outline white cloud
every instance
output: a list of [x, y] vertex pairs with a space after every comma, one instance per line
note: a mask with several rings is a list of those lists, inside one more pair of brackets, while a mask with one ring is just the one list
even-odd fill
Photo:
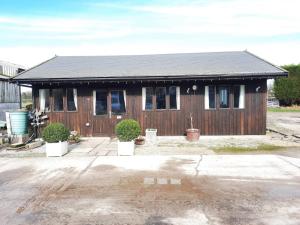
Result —
[[[125, 43], [97, 44], [85, 44], [60, 47], [51, 47], [43, 46], [45, 47], [30, 46], [8, 47], [0, 47], [0, 59], [20, 64], [27, 67], [31, 67], [54, 56], [55, 54], [60, 55], [113, 55], [136, 54], [153, 54], [162, 53], [195, 52], [225, 51], [240, 50], [244, 50], [245, 46], [242, 44], [233, 44], [225, 45], [221, 43], [211, 46], [210, 46], [205, 43], [187, 43], [184, 45], [179, 45], [175, 42], [160, 42], [158, 41], [154, 43], [133, 42], [124, 44]], [[300, 40], [298, 41], [281, 43], [253, 44], [247, 46], [248, 50], [269, 61], [275, 64], [280, 65], [294, 63], [300, 63], [300, 55], [299, 51], [300, 47]]]
[[156, 14], [176, 21], [170, 28], [165, 30], [168, 32], [176, 30], [179, 32], [204, 32], [224, 34], [239, 35], [268, 36], [294, 33], [298, 33], [300, 29], [300, 16], [299, 12], [300, 5], [300, 1], [292, 0], [252, 0], [250, 1], [237, 0], [233, 1], [212, 1], [212, 4], [208, 1], [206, 4], [194, 2], [191, 4], [183, 4], [167, 5], [163, 6], [159, 5], [127, 6], [128, 9]]
[[[22, 40], [21, 44], [16, 43], [13, 47], [4, 46], [4, 42], [0, 43], [0, 59], [9, 61], [30, 67], [56, 55], [80, 55], [135, 54], [160, 53], [218, 51], [233, 50], [242, 50], [246, 48], [256, 54], [278, 65], [300, 62], [300, 40], [273, 39], [277, 35], [299, 35], [300, 29], [300, 15], [298, 11], [300, 7], [300, 1], [292, 0], [281, 1], [277, 0], [259, 0], [245, 1], [241, 0], [223, 1], [207, 1], [207, 3], [192, 1], [184, 4], [175, 0], [167, 5], [157, 5], [151, 4], [145, 5], [97, 4], [92, 6], [103, 10], [108, 7], [112, 11], [114, 7], [125, 9], [126, 13], [118, 14], [117, 18], [112, 16], [108, 17], [87, 14], [81, 18], [75, 16], [71, 17], [56, 18], [44, 17], [0, 16], [0, 39], [5, 37], [9, 40]], [[219, 39], [216, 41], [209, 41], [210, 37]], [[41, 40], [38, 46], [34, 43]], [[230, 41], [231, 36], [235, 41]], [[141, 36], [145, 37], [137, 40]]]
[[[59, 40], [63, 39], [78, 40], [86, 39], [85, 40], [101, 38], [118, 37], [126, 36], [130, 31], [130, 25], [126, 21], [116, 20], [110, 20], [88, 19], [84, 18], [80, 19], [76, 18], [57, 18], [37, 17], [33, 18], [0, 16], [0, 28], [6, 31], [5, 33], [9, 35], [9, 32], [26, 32], [25, 38], [30, 39], [40, 39], [41, 37], [44, 39], [54, 39]], [[10, 35], [12, 38], [18, 36], [14, 33]]]

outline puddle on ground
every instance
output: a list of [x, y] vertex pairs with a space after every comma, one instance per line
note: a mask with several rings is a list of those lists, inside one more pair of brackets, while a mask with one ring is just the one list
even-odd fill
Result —
[[177, 178], [155, 178], [145, 177], [144, 180], [143, 184], [146, 185], [181, 185], [181, 179]]

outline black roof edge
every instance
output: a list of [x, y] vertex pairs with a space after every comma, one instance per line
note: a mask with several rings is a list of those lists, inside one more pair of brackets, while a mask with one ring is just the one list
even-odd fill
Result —
[[195, 75], [171, 76], [146, 76], [148, 77], [143, 76], [121, 77], [99, 77], [75, 78], [77, 79], [71, 78], [65, 78], [61, 79], [57, 78], [49, 79], [17, 79], [10, 82], [17, 83], [33, 83], [56, 82], [72, 82], [77, 83], [75, 82], [92, 81], [90, 82], [97, 81], [127, 81], [144, 80], [142, 81], [148, 80], [150, 81], [161, 80], [215, 80], [227, 79], [228, 80], [233, 79], [231, 80], [238, 79], [271, 79], [279, 77], [287, 77], [289, 72], [279, 72], [277, 73], [263, 73], [242, 75], [240, 74], [232, 75], [224, 74], [212, 75], [212, 74], [204, 76]]
[[52, 60], [53, 59], [57, 57], [57, 55], [55, 55], [55, 56], [40, 63], [28, 69], [23, 71], [20, 73], [19, 73], [16, 75], [10, 78], [10, 80], [12, 80], [26, 72], [27, 72], [33, 69], [42, 65], [43, 64], [47, 63], [47, 62]]
[[258, 59], [259, 59], [274, 67], [275, 67], [280, 70], [284, 72], [287, 72], [288, 74], [288, 71], [270, 62], [262, 58], [251, 52], [246, 49], [245, 52], [257, 58]]

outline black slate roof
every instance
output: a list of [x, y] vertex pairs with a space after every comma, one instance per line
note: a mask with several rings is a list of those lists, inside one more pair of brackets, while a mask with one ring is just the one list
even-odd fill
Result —
[[248, 76], [254, 77], [258, 76], [288, 76], [286, 71], [266, 61], [247, 51], [233, 51], [231, 52], [218, 52], [196, 53], [163, 54], [143, 55], [130, 55], [108, 56], [57, 56], [30, 69], [14, 77], [13, 80], [21, 81], [58, 80], [82, 80], [105, 79], [129, 79], [184, 78], [192, 77], [197, 78], [233, 77]]

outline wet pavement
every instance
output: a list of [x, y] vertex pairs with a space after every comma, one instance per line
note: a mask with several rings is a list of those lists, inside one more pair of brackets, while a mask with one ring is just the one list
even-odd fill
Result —
[[218, 224], [222, 225], [249, 224], [295, 225], [300, 223], [300, 159], [281, 155], [216, 155], [160, 156], [149, 156], [119, 157], [110, 156], [47, 158], [30, 158], [18, 159], [0, 158], [0, 194], [1, 198], [0, 211], [1, 224], [139, 224], [157, 224], [161, 225], [180, 224]]

